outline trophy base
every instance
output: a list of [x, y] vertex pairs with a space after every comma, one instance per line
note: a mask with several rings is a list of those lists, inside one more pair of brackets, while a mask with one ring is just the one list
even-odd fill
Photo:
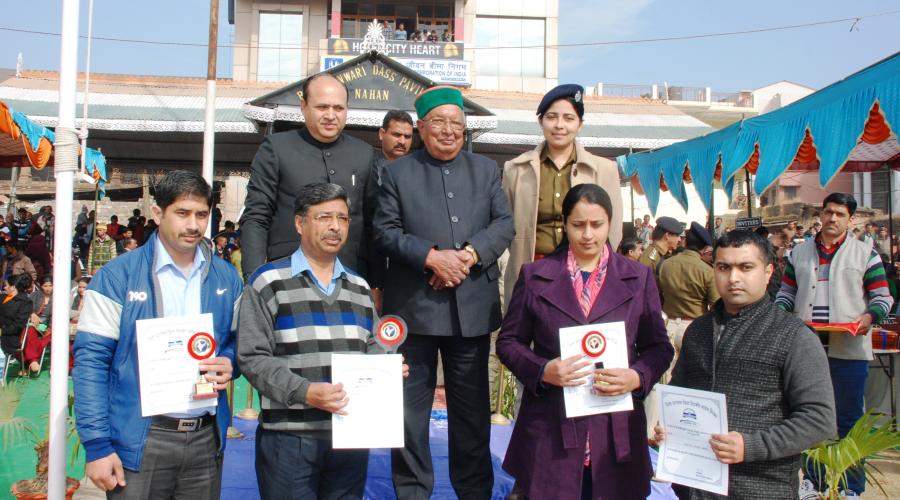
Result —
[[252, 408], [246, 408], [240, 411], [236, 415], [236, 417], [245, 420], [255, 420], [259, 417], [259, 412]]
[[207, 382], [205, 383], [199, 383], [195, 384], [195, 391], [192, 397], [193, 400], [200, 400], [216, 398], [218, 395], [217, 391], [214, 388], [212, 383]]

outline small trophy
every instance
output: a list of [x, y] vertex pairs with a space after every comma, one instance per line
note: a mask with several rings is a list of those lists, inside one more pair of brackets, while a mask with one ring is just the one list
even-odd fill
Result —
[[402, 343], [406, 340], [408, 331], [407, 325], [403, 319], [394, 315], [387, 315], [382, 317], [381, 321], [377, 326], [374, 333], [376, 340], [385, 350], [387, 354], [391, 354], [396, 353]]
[[[216, 344], [213, 336], [208, 333], [202, 332], [198, 332], [191, 337], [188, 344], [188, 351], [192, 358], [199, 360], [207, 359], [213, 356], [215, 352]], [[194, 393], [191, 399], [198, 400], [209, 399], [217, 397], [217, 392], [214, 388], [214, 384], [206, 379], [203, 373], [200, 373], [198, 380], [194, 386]]]

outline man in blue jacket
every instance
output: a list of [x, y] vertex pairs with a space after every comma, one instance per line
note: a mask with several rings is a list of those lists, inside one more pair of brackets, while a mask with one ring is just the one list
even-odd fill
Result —
[[[235, 374], [233, 316], [243, 285], [234, 266], [212, 255], [208, 244], [201, 244], [209, 220], [212, 195], [210, 185], [198, 174], [186, 171], [171, 171], [156, 186], [153, 214], [160, 227], [143, 247], [113, 259], [95, 275], [85, 295], [74, 347], [75, 357], [74, 378], [76, 426], [86, 453], [86, 475], [111, 498], [201, 498], [218, 499], [220, 495], [221, 467], [226, 432], [231, 416], [224, 386]], [[200, 362], [200, 369], [218, 392], [218, 407], [142, 418], [135, 324], [137, 320], [188, 315], [212, 313], [217, 355]]]

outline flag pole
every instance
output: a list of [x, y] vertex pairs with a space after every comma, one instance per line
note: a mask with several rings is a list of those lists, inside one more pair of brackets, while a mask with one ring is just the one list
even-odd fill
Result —
[[[218, 14], [219, 0], [210, 0], [209, 36], [208, 49], [207, 85], [206, 90], [205, 118], [202, 165], [202, 175], [212, 188], [214, 175], [214, 146], [215, 140], [214, 136], [215, 114], [216, 86], [217, 43], [218, 29]], [[211, 237], [211, 223], [206, 230], [206, 237]]]
[[66, 463], [68, 404], [69, 340], [68, 336], [70, 300], [69, 293], [72, 231], [73, 195], [75, 174], [78, 168], [78, 137], [75, 127], [80, 0], [63, 0], [61, 17], [58, 124], [55, 131], [54, 158], [54, 172], [56, 180], [56, 214], [54, 232], [54, 252], [52, 308], [52, 330], [58, 333], [52, 336], [51, 351], [50, 406], [48, 420], [49, 441], [48, 482], [48, 499], [53, 500], [65, 499], [66, 483]]

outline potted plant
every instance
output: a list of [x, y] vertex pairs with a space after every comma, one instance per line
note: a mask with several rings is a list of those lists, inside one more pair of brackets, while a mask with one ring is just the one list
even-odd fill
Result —
[[882, 474], [877, 468], [866, 460], [877, 458], [885, 451], [900, 447], [900, 432], [893, 430], [896, 421], [892, 420], [876, 428], [881, 417], [867, 412], [856, 423], [844, 438], [826, 441], [805, 452], [805, 458], [808, 468], [819, 471], [825, 482], [827, 489], [825, 493], [820, 493], [820, 499], [840, 500], [841, 485], [846, 484], [848, 475], [858, 474], [860, 465], [866, 472], [867, 482], [878, 487], [885, 496], [888, 496], [876, 476]]
[[[15, 445], [25, 438], [32, 443], [37, 455], [36, 476], [31, 479], [21, 480], [14, 483], [10, 489], [11, 494], [17, 499], [38, 500], [47, 498], [47, 481], [49, 453], [49, 441], [46, 434], [41, 436], [36, 432], [34, 426], [24, 418], [14, 416], [22, 397], [22, 382], [16, 382], [0, 387], [0, 434], [4, 451], [10, 446]], [[78, 480], [66, 477], [66, 498], [70, 500], [80, 484]], [[69, 417], [67, 438], [75, 434], [73, 421]], [[75, 447], [73, 458], [77, 455], [79, 443]]]

